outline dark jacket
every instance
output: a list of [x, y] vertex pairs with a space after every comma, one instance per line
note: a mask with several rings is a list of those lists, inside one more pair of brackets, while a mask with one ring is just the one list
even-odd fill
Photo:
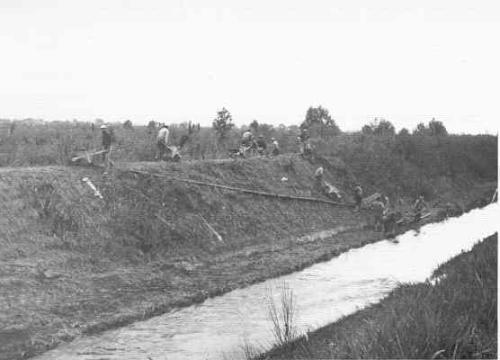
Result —
[[107, 130], [102, 132], [102, 146], [105, 148], [110, 148], [113, 139], [112, 138], [112, 134]]

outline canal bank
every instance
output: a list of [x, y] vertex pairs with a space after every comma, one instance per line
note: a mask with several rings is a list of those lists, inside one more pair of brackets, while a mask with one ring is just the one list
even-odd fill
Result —
[[[335, 236], [313, 238], [305, 236], [278, 239], [271, 243], [245, 247], [240, 250], [227, 251], [202, 260], [193, 259], [174, 263], [157, 261], [144, 265], [139, 264], [131, 268], [119, 268], [111, 272], [93, 271], [94, 275], [90, 277], [79, 271], [68, 276], [53, 278], [40, 278], [37, 273], [22, 273], [23, 283], [30, 287], [29, 299], [23, 300], [24, 294], [19, 295], [19, 287], [4, 287], [8, 309], [5, 313], [7, 321], [1, 332], [0, 359], [26, 358], [48, 350], [82, 335], [87, 336], [162, 314], [172, 310], [203, 302], [207, 298], [218, 296], [233, 290], [299, 270], [318, 262], [330, 259], [344, 252], [383, 239], [382, 234], [369, 229], [358, 228], [354, 223], [354, 227], [337, 228]], [[462, 208], [469, 209], [485, 203], [495, 184], [487, 184], [471, 188], [468, 194], [469, 202], [463, 204]], [[437, 206], [433, 210], [434, 217], [425, 219], [429, 222], [442, 220], [445, 208]], [[10, 274], [22, 271], [19, 267], [6, 267]], [[17, 322], [27, 316], [31, 317], [29, 323]], [[64, 295], [64, 304], [57, 301], [60, 294]], [[36, 306], [22, 306], [36, 300]], [[13, 301], [16, 297], [22, 301]], [[85, 291], [81, 296], [81, 288]]]
[[401, 283], [425, 281], [439, 265], [464, 250], [469, 250], [479, 239], [495, 231], [498, 214], [498, 205], [491, 205], [486, 208], [474, 210], [458, 218], [452, 218], [442, 223], [427, 224], [418, 232], [410, 231], [397, 237], [394, 241], [382, 241], [349, 251], [329, 261], [316, 264], [301, 271], [230, 292], [224, 295], [207, 300], [199, 305], [176, 310], [169, 313], [116, 330], [107, 331], [99, 335], [85, 337], [46, 353], [38, 359], [133, 359], [152, 358], [198, 359], [244, 358], [241, 348], [245, 343], [263, 349], [268, 348], [272, 343], [267, 305], [269, 297], [278, 301], [283, 284], [292, 289], [297, 298], [298, 312], [297, 333], [317, 328], [379, 300]]
[[[347, 202], [351, 201], [351, 185], [359, 181], [368, 195], [380, 190], [401, 201], [401, 209], [408, 211], [417, 191], [426, 191], [434, 216], [425, 220], [438, 221], [450, 207], [458, 212], [487, 203], [496, 185], [496, 178], [473, 167], [453, 167], [449, 177], [442, 166], [438, 174], [431, 157], [425, 163], [429, 170], [409, 160], [400, 159], [391, 152], [369, 160], [343, 158], [341, 148], [338, 153], [316, 162], [306, 161], [297, 155], [289, 154], [271, 158], [193, 162], [178, 164], [136, 163], [115, 164], [118, 171], [107, 175], [94, 168], [43, 167], [0, 169], [0, 178], [3, 200], [0, 205], [0, 278], [2, 289], [0, 308], [0, 358], [14, 359], [32, 356], [75, 338], [122, 326], [211, 298], [248, 285], [295, 271], [319, 261], [325, 261], [346, 251], [382, 239], [382, 234], [361, 227], [373, 216], [368, 212], [355, 213], [350, 209], [329, 204], [271, 198], [204, 187], [188, 183], [165, 182], [163, 178], [183, 178], [269, 193], [290, 194], [299, 197], [322, 196], [314, 190], [313, 175], [319, 164], [325, 168], [325, 177], [340, 189]], [[98, 198], [83, 178], [89, 178], [104, 197]], [[380, 154], [363, 146], [351, 154], [358, 156], [365, 148], [368, 155]]]
[[389, 296], [377, 304], [345, 317], [334, 323], [311, 332], [301, 338], [256, 357], [260, 359], [333, 359], [386, 358], [430, 358], [434, 359], [451, 358], [497, 358], [497, 340], [498, 336], [497, 311], [497, 281], [498, 241], [496, 233], [477, 245], [470, 251], [461, 254], [442, 265], [435, 271], [431, 280], [421, 284], [410, 285], [405, 284], [392, 291]]

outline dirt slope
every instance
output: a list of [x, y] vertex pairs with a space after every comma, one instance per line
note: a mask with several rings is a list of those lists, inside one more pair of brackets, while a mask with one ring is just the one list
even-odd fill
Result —
[[[0, 170], [0, 284], [2, 291], [0, 308], [0, 359], [18, 358], [50, 348], [62, 340], [160, 313], [174, 306], [182, 306], [231, 289], [294, 270], [362, 244], [380, 239], [381, 235], [359, 227], [368, 221], [369, 213], [355, 213], [349, 208], [320, 203], [275, 199], [168, 180], [172, 177], [190, 179], [262, 191], [302, 196], [321, 196], [313, 187], [313, 174], [319, 163], [326, 168], [325, 178], [342, 191], [346, 201], [350, 201], [350, 193], [355, 182], [366, 183], [371, 174], [355, 176], [339, 157], [310, 163], [293, 154], [273, 158], [256, 158], [247, 160], [194, 162], [178, 164], [141, 163], [117, 164], [111, 174], [103, 174], [101, 169], [69, 167], [14, 168]], [[459, 183], [441, 184], [447, 198], [456, 202], [455, 207], [463, 207], [491, 192], [496, 183], [478, 181], [467, 184], [467, 196]], [[334, 236], [303, 237], [325, 229], [337, 229]], [[101, 200], [83, 180], [87, 176], [102, 194]], [[411, 199], [402, 197], [402, 210]]]

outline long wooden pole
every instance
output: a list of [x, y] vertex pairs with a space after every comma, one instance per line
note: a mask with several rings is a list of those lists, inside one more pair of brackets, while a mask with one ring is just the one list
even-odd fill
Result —
[[226, 190], [239, 192], [268, 197], [272, 197], [281, 199], [294, 200], [324, 203], [337, 206], [351, 207], [353, 204], [348, 204], [336, 202], [329, 200], [318, 198], [299, 196], [288, 195], [272, 193], [229, 186], [212, 183], [209, 183], [196, 180], [179, 178], [175, 177], [169, 177], [153, 173], [150, 173], [138, 170], [120, 170], [139, 174], [147, 176], [151, 176], [163, 179], [167, 181], [175, 181], [188, 183], [202, 186], [206, 186], [224, 189]]

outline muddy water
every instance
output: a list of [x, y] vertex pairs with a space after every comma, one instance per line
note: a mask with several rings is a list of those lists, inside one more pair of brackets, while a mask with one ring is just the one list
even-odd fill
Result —
[[301, 332], [321, 327], [382, 298], [400, 283], [419, 282], [425, 281], [437, 266], [464, 250], [468, 250], [479, 240], [496, 232], [500, 208], [495, 204], [437, 224], [430, 224], [421, 228], [420, 233], [410, 231], [396, 238], [397, 241], [382, 241], [349, 251], [327, 262], [316, 264], [302, 271], [231, 292], [219, 297], [207, 300], [202, 304], [181, 309], [144, 321], [94, 336], [85, 337], [43, 354], [38, 359], [185, 359], [243, 358], [242, 344], [258, 345], [262, 349], [268, 348], [273, 341], [267, 310], [269, 295], [279, 301], [283, 284], [292, 289], [297, 305], [298, 327]]

